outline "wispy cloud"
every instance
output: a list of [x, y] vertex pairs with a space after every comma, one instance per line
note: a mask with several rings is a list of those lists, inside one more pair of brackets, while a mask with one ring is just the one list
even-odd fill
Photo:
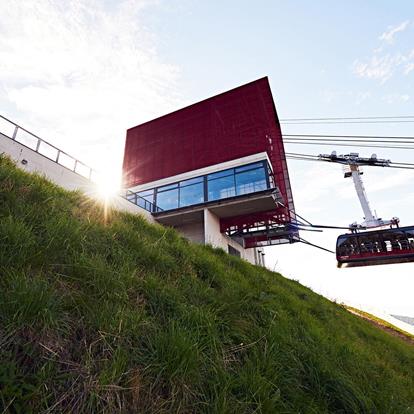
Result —
[[405, 31], [411, 26], [409, 19], [395, 26], [391, 26], [383, 33], [378, 37], [382, 42], [380, 46], [373, 50], [371, 57], [363, 59], [356, 59], [353, 64], [352, 69], [355, 75], [361, 78], [376, 80], [383, 84], [393, 76], [397, 71], [407, 76], [414, 68], [414, 50], [394, 51], [392, 46], [395, 42], [396, 34]]
[[382, 100], [390, 104], [400, 103], [403, 102], [403, 103], [409, 101], [410, 99], [410, 95], [406, 94], [389, 94], [382, 97]]
[[406, 170], [394, 170], [390, 173], [391, 170], [384, 170], [386, 171], [375, 172], [375, 176], [373, 175], [367, 180], [369, 191], [369, 193], [379, 192], [383, 192], [386, 190], [394, 190], [401, 187], [404, 188], [409, 188], [410, 184], [411, 184], [413, 179], [413, 175], [412, 171]]
[[399, 53], [380, 55], [380, 52], [375, 51], [372, 57], [365, 61], [355, 60], [353, 66], [353, 71], [358, 77], [376, 80], [378, 80], [382, 83], [384, 83], [388, 80], [398, 71], [402, 72], [404, 75], [408, 75], [414, 68], [414, 49], [405, 54]]
[[156, 7], [156, 2], [144, 0], [125, 0], [111, 4], [95, 0], [72, 0], [61, 3], [42, 0], [31, 2], [0, 1], [0, 71], [3, 87], [0, 91], [0, 101], [3, 107], [14, 107], [19, 121], [66, 149], [95, 166], [103, 166], [113, 162], [120, 164], [126, 128], [132, 126], [176, 105], [178, 100], [175, 86], [178, 73], [178, 68], [162, 61], [158, 55], [154, 36], [143, 24], [143, 15], [148, 7]]
[[406, 65], [404, 70], [404, 74], [407, 75], [412, 71], [414, 70], [414, 62], [410, 63], [406, 63], [408, 64]]
[[339, 90], [335, 90], [325, 89], [320, 92], [321, 99], [327, 103], [330, 104], [336, 101], [347, 99], [353, 99], [356, 105], [360, 105], [371, 98], [371, 93], [368, 91], [362, 91], [342, 90], [344, 89]]
[[392, 56], [391, 55], [379, 56], [375, 54], [367, 61], [362, 62], [358, 60], [355, 61], [353, 66], [354, 72], [358, 77], [379, 80], [383, 83], [387, 81], [390, 77], [391, 78], [396, 68], [401, 64], [404, 59], [404, 57], [399, 54]]
[[389, 26], [386, 32], [382, 33], [379, 39], [384, 41], [389, 44], [392, 44], [394, 41], [394, 36], [398, 33], [404, 31], [408, 26], [410, 22], [411, 21], [407, 20], [403, 22], [396, 26]]

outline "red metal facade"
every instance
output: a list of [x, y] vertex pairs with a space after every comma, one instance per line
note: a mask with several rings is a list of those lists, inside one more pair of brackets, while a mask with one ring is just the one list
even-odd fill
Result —
[[[285, 200], [285, 204], [292, 212], [294, 208], [283, 144], [281, 131], [268, 79], [265, 77], [153, 120], [130, 129], [127, 132], [123, 166], [124, 186], [130, 187], [227, 161], [266, 151], [272, 163], [275, 181]], [[286, 216], [292, 215], [286, 210]]]

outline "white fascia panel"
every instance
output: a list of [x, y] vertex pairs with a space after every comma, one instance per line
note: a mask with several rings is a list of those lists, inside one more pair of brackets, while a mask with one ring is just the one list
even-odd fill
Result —
[[267, 152], [261, 152], [244, 157], [232, 160], [191, 171], [183, 173], [177, 175], [154, 181], [128, 188], [133, 192], [137, 192], [162, 186], [208, 174], [227, 169], [237, 167], [242, 165], [256, 162], [266, 160], [272, 170], [272, 167]]

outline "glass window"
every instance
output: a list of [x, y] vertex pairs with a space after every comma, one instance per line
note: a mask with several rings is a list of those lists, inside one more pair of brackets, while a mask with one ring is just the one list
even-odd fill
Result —
[[166, 191], [159, 192], [161, 191], [157, 191], [157, 207], [162, 209], [163, 210], [168, 210], [178, 208], [178, 188]]
[[353, 236], [344, 235], [339, 237], [337, 243], [337, 251], [339, 256], [351, 256], [349, 255], [359, 254], [359, 246], [357, 241], [357, 237]]
[[192, 205], [204, 202], [204, 187], [203, 183], [196, 183], [198, 184], [189, 185], [180, 188], [180, 204], [179, 202], [180, 207]]
[[391, 229], [393, 230], [388, 230], [382, 234], [382, 238], [387, 245], [387, 251], [393, 251], [406, 250], [410, 248], [410, 241], [406, 234], [400, 229]]
[[171, 189], [177, 188], [178, 187], [178, 183], [173, 183], [175, 184], [171, 184], [164, 186], [160, 187], [159, 186], [157, 190], [160, 191], [165, 191]]
[[132, 193], [127, 193], [126, 198], [128, 201], [135, 202], [135, 197], [136, 197], [135, 193], [130, 192]]
[[183, 181], [180, 182], [180, 187], [186, 186], [189, 185], [198, 183], [202, 183], [204, 179], [204, 177], [202, 176], [200, 177], [198, 177], [190, 179]]
[[409, 248], [407, 249], [414, 250], [414, 230], [413, 228], [409, 228], [404, 231], [407, 238], [408, 247]]
[[221, 171], [214, 173], [208, 175], [208, 180], [216, 179], [217, 178], [229, 176], [234, 174], [234, 169], [230, 169], [222, 171]]
[[235, 190], [234, 175], [224, 177], [208, 181], [208, 199], [209, 201], [226, 198], [236, 196]]
[[154, 195], [154, 189], [152, 189], [143, 191], [137, 193], [138, 196], [150, 202], [153, 203]]
[[258, 162], [256, 163], [255, 163], [238, 167], [235, 169], [236, 173], [239, 172], [253, 169], [263, 167], [263, 162]]
[[386, 246], [380, 238], [378, 233], [373, 232], [369, 232], [358, 236], [359, 246], [361, 253], [380, 253], [386, 251]]
[[146, 210], [150, 211], [151, 209], [151, 203], [143, 198], [137, 197], [137, 199], [136, 204], [140, 207]]
[[142, 197], [144, 197], [148, 195], [152, 195], [154, 193], [154, 189], [148, 189], [150, 190], [146, 190], [138, 192], [136, 193], [138, 194]]
[[247, 194], [250, 193], [265, 190], [267, 189], [267, 184], [265, 171], [263, 167], [251, 170], [236, 174], [236, 191], [237, 195]]
[[[155, 190], [151, 189], [143, 191], [136, 194], [149, 202], [154, 203], [154, 190], [157, 194], [156, 201], [157, 207], [163, 210], [168, 210], [215, 200], [222, 199], [264, 190], [268, 188], [267, 178], [266, 173], [267, 163], [263, 162], [258, 162], [213, 173], [206, 176], [197, 177], [163, 186]], [[204, 192], [204, 183], [207, 179], [208, 191], [208, 199], [205, 201]]]

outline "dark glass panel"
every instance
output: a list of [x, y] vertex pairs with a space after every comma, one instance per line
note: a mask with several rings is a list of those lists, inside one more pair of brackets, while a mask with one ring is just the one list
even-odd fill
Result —
[[258, 162], [256, 163], [251, 164], [240, 166], [241, 167], [236, 167], [235, 170], [236, 173], [240, 172], [257, 168], [263, 167], [263, 162]]
[[208, 180], [212, 180], [223, 177], [234, 175], [234, 168], [222, 171], [221, 171], [214, 173], [208, 175]]
[[135, 202], [135, 197], [136, 197], [135, 193], [127, 193], [126, 198], [128, 201]]
[[350, 235], [350, 236], [345, 235], [338, 237], [337, 246], [337, 252], [339, 256], [351, 256], [349, 255], [359, 254], [359, 248], [357, 240], [358, 239], [354, 236]]
[[151, 205], [148, 201], [143, 198], [137, 197], [137, 205], [142, 208], [149, 211], [150, 209], [150, 205]]
[[373, 254], [377, 253], [386, 252], [387, 250], [386, 244], [381, 239], [378, 233], [373, 232], [364, 234], [358, 236], [359, 245], [361, 253], [373, 253]]
[[186, 186], [189, 185], [198, 183], [202, 183], [204, 179], [204, 176], [200, 176], [202, 177], [198, 177], [190, 179], [183, 181], [180, 182], [180, 187]]
[[154, 197], [154, 191], [152, 188], [151, 190], [147, 190], [140, 192], [137, 193], [139, 199], [140, 197], [142, 198], [149, 201], [149, 202], [153, 203]]
[[192, 205], [204, 202], [204, 186], [202, 182], [197, 184], [190, 185], [180, 188], [180, 204], [179, 202], [180, 207]]
[[408, 245], [408, 249], [413, 250], [414, 250], [414, 228], [407, 228], [403, 230], [407, 238]]
[[209, 201], [227, 198], [231, 197], [236, 195], [235, 191], [234, 176], [232, 175], [230, 176], [224, 177], [209, 181], [208, 182], [208, 199]]
[[400, 229], [393, 229], [382, 233], [381, 235], [382, 237], [383, 243], [385, 243], [387, 247], [387, 251], [391, 251], [396, 252], [402, 250], [406, 250], [411, 248], [410, 238], [407, 233]]
[[267, 186], [266, 176], [264, 167], [253, 170], [251, 170], [236, 174], [236, 191], [237, 195], [247, 194], [249, 193], [266, 190]]
[[168, 210], [178, 208], [178, 188], [170, 190], [161, 192], [157, 192], [157, 207], [161, 208], [163, 210]]
[[164, 191], [176, 188], [178, 187], [178, 183], [172, 183], [174, 184], [165, 185], [167, 186], [158, 187], [157, 192]]
[[154, 189], [152, 189], [154, 188], [138, 192], [136, 193], [142, 197], [148, 196], [149, 195], [153, 195], [154, 193]]

